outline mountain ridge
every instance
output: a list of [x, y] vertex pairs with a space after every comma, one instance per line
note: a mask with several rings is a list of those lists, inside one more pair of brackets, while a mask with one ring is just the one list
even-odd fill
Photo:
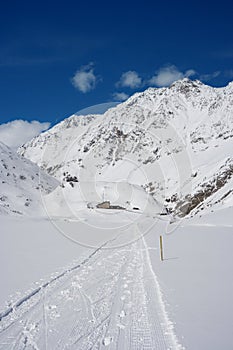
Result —
[[[216, 176], [226, 163], [227, 159], [232, 159], [233, 121], [233, 84], [229, 83], [226, 87], [214, 88], [200, 82], [186, 79], [173, 83], [169, 88], [149, 88], [143, 92], [136, 93], [126, 101], [110, 109], [102, 115], [72, 116], [32, 140], [19, 149], [20, 154], [36, 163], [49, 173], [61, 181], [66, 185], [64, 173], [77, 177], [81, 181], [107, 181], [112, 182], [127, 181], [132, 184], [140, 186], [166, 206], [170, 212], [181, 215], [180, 210], [177, 206], [190, 201], [190, 197], [198, 193], [203, 184], [207, 184]], [[186, 210], [182, 215], [187, 215], [191, 210]], [[210, 178], [204, 180], [206, 172]], [[212, 160], [208, 166], [207, 159]], [[175, 196], [176, 202], [171, 201]], [[191, 211], [195, 210], [197, 204]]]

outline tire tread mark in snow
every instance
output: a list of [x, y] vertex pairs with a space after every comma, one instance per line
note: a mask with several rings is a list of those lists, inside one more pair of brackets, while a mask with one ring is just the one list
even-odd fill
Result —
[[[169, 319], [165, 306], [163, 299], [162, 293], [157, 277], [152, 267], [149, 252], [149, 248], [144, 237], [142, 237], [142, 241], [144, 248], [143, 252], [144, 256], [144, 260], [147, 271], [147, 278], [145, 279], [146, 285], [145, 287], [150, 305], [150, 309], [154, 311], [150, 315], [150, 321], [155, 323], [156, 327], [153, 328], [155, 332], [155, 339], [158, 339], [157, 346], [158, 349], [162, 349], [162, 344], [165, 345], [166, 343], [166, 349], [176, 350], [180, 350], [184, 349], [182, 345], [178, 342], [176, 334], [174, 332], [174, 328], [172, 323]], [[158, 337], [158, 330], [161, 329], [164, 337]], [[156, 312], [157, 318], [153, 317]], [[154, 288], [150, 288], [153, 284]]]
[[0, 322], [9, 315], [34, 296], [53, 283], [68, 274], [76, 270], [87, 263], [91, 258], [95, 255], [108, 244], [115, 239], [116, 238], [109, 240], [99, 247], [80, 263], [71, 268], [67, 269], [57, 276], [46, 282], [39, 287], [34, 290], [30, 293], [17, 301], [14, 305], [10, 307], [1, 313], [0, 314]]
[[[44, 291], [49, 295], [46, 303], [51, 306], [55, 304], [58, 317], [52, 317], [54, 309], [45, 309], [43, 295], [39, 294], [36, 304], [27, 305], [27, 315], [23, 314], [25, 323], [23, 325], [18, 317], [5, 336], [17, 335], [22, 341], [18, 339], [16, 349], [22, 350], [22, 343], [28, 335], [26, 349], [39, 348], [62, 350], [76, 350], [103, 349], [107, 346], [109, 350], [125, 349], [138, 350], [169, 350], [180, 349], [166, 313], [160, 287], [152, 267], [148, 249], [145, 239], [141, 238], [130, 245], [131, 249], [119, 248], [111, 251], [100, 249], [108, 244], [112, 239], [100, 247], [81, 263], [57, 276], [56, 280], [60, 283], [55, 283], [49, 288], [50, 282], [45, 283]], [[38, 322], [39, 319], [38, 333], [33, 332], [30, 328], [33, 323]], [[40, 338], [45, 334], [45, 326], [54, 332], [48, 334], [48, 340]], [[48, 325], [43, 319], [43, 308], [48, 314]], [[74, 274], [69, 273], [76, 270]], [[94, 259], [90, 258], [96, 255]], [[67, 277], [62, 279], [63, 275]]]

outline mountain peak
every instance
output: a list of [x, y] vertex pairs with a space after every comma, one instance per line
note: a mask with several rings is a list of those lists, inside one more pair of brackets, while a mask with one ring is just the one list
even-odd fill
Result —
[[[112, 184], [122, 181], [122, 175], [130, 183], [143, 188], [163, 201], [166, 197], [170, 210], [174, 209], [175, 203], [182, 203], [182, 208], [190, 200], [185, 197], [192, 189], [187, 187], [193, 183], [193, 190], [203, 198], [211, 194], [212, 190], [208, 192], [208, 184], [214, 176], [213, 189], [216, 189], [215, 182], [223, 184], [221, 176], [226, 157], [232, 157], [233, 130], [231, 117], [233, 110], [231, 84], [226, 88], [217, 89], [204, 84], [197, 80], [191, 80], [187, 78], [174, 82], [169, 88], [150, 88], [142, 92], [136, 93], [123, 103], [109, 110], [105, 114], [97, 116], [75, 116], [62, 122], [25, 145], [19, 149], [19, 153], [30, 159], [61, 181], [65, 189], [72, 190], [76, 188], [78, 183], [107, 182]], [[191, 210], [199, 201], [194, 195], [191, 199]], [[158, 168], [161, 164], [164, 168], [164, 178], [159, 175]], [[212, 159], [211, 164], [206, 166], [206, 159]], [[227, 167], [225, 173], [231, 175], [231, 171]], [[182, 179], [176, 170], [180, 167]], [[206, 188], [204, 192], [202, 186]]]
[[184, 87], [196, 88], [199, 87], [204, 86], [204, 85], [201, 81], [197, 80], [192, 80], [188, 78], [185, 78], [178, 80], [174, 82], [170, 85], [170, 88], [179, 87], [177, 88]]

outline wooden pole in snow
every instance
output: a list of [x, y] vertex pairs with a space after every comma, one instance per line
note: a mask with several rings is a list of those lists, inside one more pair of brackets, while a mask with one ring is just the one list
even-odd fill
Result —
[[163, 249], [163, 240], [161, 234], [160, 237], [160, 258], [162, 262], [164, 260]]

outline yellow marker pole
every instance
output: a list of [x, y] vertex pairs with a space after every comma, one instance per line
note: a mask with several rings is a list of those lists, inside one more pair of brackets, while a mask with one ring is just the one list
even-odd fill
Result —
[[161, 235], [160, 238], [160, 258], [162, 262], [164, 260], [163, 251], [163, 240]]

